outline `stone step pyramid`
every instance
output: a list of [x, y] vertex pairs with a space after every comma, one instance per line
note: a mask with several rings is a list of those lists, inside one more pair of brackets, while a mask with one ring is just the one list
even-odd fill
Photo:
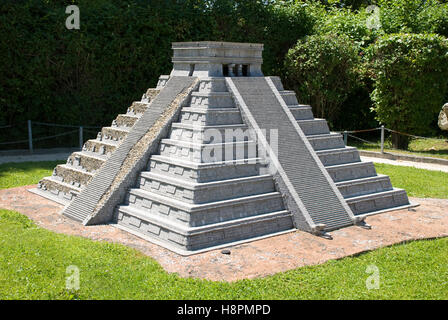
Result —
[[329, 231], [355, 224], [362, 224], [365, 216], [411, 206], [404, 190], [393, 188], [387, 176], [377, 174], [372, 162], [361, 162], [357, 149], [345, 146], [341, 134], [330, 132], [326, 120], [314, 118], [311, 106], [299, 104], [295, 93], [284, 89], [278, 77], [264, 77], [261, 71], [262, 44], [216, 42], [173, 43], [173, 69], [170, 75], [161, 77], [156, 89], [149, 89], [140, 102], [134, 102], [125, 115], [119, 115], [111, 127], [103, 129], [96, 139], [87, 141], [82, 151], [71, 156], [65, 165], [57, 166], [52, 177], [43, 178], [34, 192], [67, 205], [62, 214], [87, 224], [109, 223], [181, 254], [189, 254], [288, 232], [297, 228], [318, 235], [326, 235]]

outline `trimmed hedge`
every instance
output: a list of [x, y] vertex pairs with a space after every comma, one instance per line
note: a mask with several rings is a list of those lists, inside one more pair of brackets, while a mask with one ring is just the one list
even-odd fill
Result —
[[[28, 119], [55, 123], [92, 125], [97, 126], [107, 125], [134, 100], [139, 100], [146, 89], [155, 86], [159, 75], [169, 73], [171, 69], [171, 42], [208, 40], [225, 41], [258, 42], [265, 44], [263, 69], [266, 74], [278, 74], [287, 50], [301, 37], [311, 32], [313, 19], [302, 5], [276, 4], [264, 1], [242, 0], [237, 1], [227, 0], [204, 1], [196, 0], [84, 0], [67, 2], [54, 0], [28, 0], [24, 1], [2, 1], [0, 7], [0, 126], [23, 122]], [[68, 16], [65, 12], [66, 5], [74, 3], [80, 7], [80, 30], [67, 30], [64, 22]], [[6, 141], [13, 139], [10, 132], [0, 139]]]
[[[354, 46], [362, 58], [365, 49], [383, 35], [393, 32], [436, 33], [448, 36], [448, 4], [438, 0], [379, 0], [381, 29], [368, 29], [366, 22], [369, 16], [364, 7], [371, 1], [358, 0], [342, 1], [327, 1], [325, 6], [318, 1], [242, 0], [94, 0], [63, 1], [59, 0], [3, 0], [0, 4], [0, 115], [0, 127], [9, 124], [20, 124], [18, 128], [0, 130], [0, 142], [26, 139], [26, 120], [81, 125], [100, 126], [107, 125], [134, 100], [138, 100], [146, 89], [155, 85], [159, 75], [169, 73], [171, 69], [171, 42], [209, 40], [265, 43], [263, 70], [266, 75], [279, 75], [286, 81], [284, 87], [296, 89], [301, 103], [311, 102], [316, 109], [327, 110], [315, 116], [328, 116], [333, 129], [359, 129], [378, 125], [371, 108], [370, 94], [373, 89], [371, 74], [363, 72], [365, 66], [360, 61], [368, 61], [369, 57], [360, 60], [352, 55]], [[286, 79], [285, 55], [300, 39], [313, 34], [329, 40], [328, 44], [315, 43], [306, 50], [318, 50], [331, 45], [330, 53], [320, 52], [320, 56], [325, 58], [324, 67], [318, 67], [315, 54], [300, 58], [302, 65], [296, 65], [295, 74]], [[65, 9], [71, 3], [80, 7], [81, 30], [67, 30], [65, 26]], [[77, 145], [77, 136], [70, 137], [38, 142], [38, 147], [67, 145], [70, 138], [73, 146]], [[318, 92], [313, 77], [321, 80], [320, 86], [326, 90], [325, 105], [313, 102]], [[338, 81], [348, 85], [345, 92], [334, 87], [331, 79], [338, 71], [342, 76]], [[32, 130], [38, 136], [57, 134], [62, 130], [50, 132], [48, 128], [39, 127]], [[338, 63], [337, 54], [349, 54], [349, 60], [342, 63], [346, 68], [330, 65]], [[338, 39], [345, 39], [346, 48], [332, 45], [332, 38], [339, 35]], [[357, 83], [343, 82], [357, 73]], [[10, 148], [24, 147], [26, 144], [6, 146]], [[311, 80], [305, 83], [302, 72]], [[290, 55], [286, 64], [293, 65]], [[324, 80], [325, 74], [330, 74], [330, 79]], [[357, 10], [350, 9], [347, 5], [353, 5]], [[306, 42], [300, 42], [303, 50]]]
[[[376, 119], [388, 127], [398, 131], [412, 133], [416, 135], [433, 135], [436, 131], [437, 115], [444, 101], [445, 94], [448, 89], [448, 39], [437, 34], [393, 34], [379, 38], [377, 42], [370, 47], [367, 53], [370, 63], [370, 69], [371, 75], [374, 80], [374, 88], [371, 97], [375, 105], [373, 109], [376, 113]], [[395, 148], [407, 148], [408, 139], [404, 138], [400, 139], [396, 138], [392, 140]]]
[[291, 49], [289, 51], [285, 58], [286, 82], [287, 87], [294, 89], [300, 99], [300, 103], [309, 103], [313, 108], [314, 117], [325, 118], [333, 125], [340, 112], [340, 108], [354, 90], [359, 87], [359, 83], [358, 79], [359, 75], [358, 69], [360, 65], [359, 48], [355, 43], [346, 36], [342, 35], [314, 35], [298, 41], [297, 45]]

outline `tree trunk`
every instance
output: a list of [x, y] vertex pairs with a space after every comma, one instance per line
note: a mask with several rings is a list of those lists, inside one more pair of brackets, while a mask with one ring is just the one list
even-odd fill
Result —
[[392, 145], [394, 149], [408, 150], [408, 144], [409, 146], [410, 138], [407, 136], [403, 135], [393, 132], [392, 133]]

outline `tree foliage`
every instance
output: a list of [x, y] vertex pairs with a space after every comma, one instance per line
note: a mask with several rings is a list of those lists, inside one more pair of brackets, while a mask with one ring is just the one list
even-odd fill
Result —
[[[159, 75], [169, 73], [171, 69], [171, 43], [177, 41], [199, 41], [203, 40], [257, 42], [265, 44], [263, 69], [266, 74], [277, 74], [283, 65], [283, 58], [289, 48], [301, 37], [311, 32], [314, 18], [306, 13], [306, 6], [270, 1], [236, 0], [84, 0], [74, 1], [48, 0], [27, 0], [23, 1], [3, 1], [0, 5], [0, 119], [0, 125], [22, 122], [27, 119], [68, 124], [101, 125], [109, 124], [116, 114], [123, 111], [134, 100], [138, 100], [146, 89], [155, 85]], [[67, 4], [76, 4], [80, 9], [80, 30], [68, 30], [65, 26]]]
[[316, 117], [325, 118], [331, 122], [335, 120], [341, 106], [350, 94], [355, 90], [358, 85], [358, 68], [360, 64], [360, 59], [358, 53], [358, 46], [346, 36], [340, 35], [313, 35], [299, 41], [296, 46], [289, 50], [285, 60], [287, 84], [296, 91], [302, 102], [311, 104]]
[[[3, 0], [0, 4], [0, 119], [0, 126], [21, 123], [28, 119], [46, 122], [98, 126], [107, 125], [134, 100], [138, 100], [146, 89], [155, 85], [159, 75], [169, 73], [171, 69], [171, 42], [208, 40], [264, 43], [263, 72], [267, 75], [279, 75], [286, 81], [285, 88], [297, 90], [300, 102], [313, 104], [317, 116], [328, 117], [333, 129], [355, 129], [377, 125], [374, 115], [381, 110], [376, 107], [370, 112], [373, 101], [377, 106], [379, 100], [370, 100], [374, 80], [377, 90], [372, 96], [376, 98], [380, 91], [376, 53], [366, 56], [365, 52], [374, 43], [378, 44], [390, 34], [401, 33], [437, 34], [448, 37], [448, 2], [439, 0], [173, 0]], [[65, 7], [74, 3], [80, 7], [81, 30], [68, 30], [65, 26]], [[406, 60], [410, 52], [427, 51], [433, 44], [427, 41], [413, 41], [412, 51], [399, 50], [393, 54], [399, 60]], [[373, 14], [365, 9], [373, 3], [379, 7], [379, 27], [372, 28], [368, 23]], [[431, 72], [421, 77], [432, 83], [438, 81], [439, 74]], [[417, 70], [403, 67], [401, 76], [407, 80]], [[448, 91], [439, 85], [437, 94], [448, 98]], [[12, 132], [6, 133], [1, 141], [16, 140], [24, 137], [8, 137]], [[361, 72], [370, 63], [369, 59], [374, 59], [370, 73]], [[428, 116], [433, 113], [433, 106], [426, 111]], [[424, 52], [419, 59], [430, 59]], [[432, 129], [438, 130], [436, 125], [428, 124]], [[383, 115], [378, 114], [376, 119], [383, 119]]]

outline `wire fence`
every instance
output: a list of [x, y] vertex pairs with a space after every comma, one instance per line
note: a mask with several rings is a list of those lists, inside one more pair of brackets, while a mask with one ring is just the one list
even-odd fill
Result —
[[[396, 150], [388, 145], [390, 144], [385, 141], [392, 133], [405, 136], [414, 139], [436, 140], [443, 141], [447, 141], [447, 139], [441, 138], [428, 137], [420, 136], [402, 132], [387, 128], [385, 126], [381, 126], [376, 128], [357, 130], [349, 131], [335, 131], [342, 134], [344, 138], [345, 145], [348, 145], [348, 138], [350, 138], [365, 145], [373, 147], [378, 147], [381, 151], [382, 154], [386, 148], [389, 149]], [[370, 134], [368, 138], [358, 136], [363, 134], [366, 133]], [[380, 140], [371, 141], [375, 137]]]
[[[0, 126], [0, 149], [7, 149], [11, 150], [18, 149], [23, 149], [23, 145], [27, 145], [27, 149], [32, 153], [35, 147], [35, 143], [38, 142], [54, 140], [53, 146], [61, 147], [62, 143], [64, 147], [73, 147], [73, 143], [82, 150], [85, 138], [95, 138], [101, 126], [72, 125], [42, 122], [28, 120], [25, 127], [24, 123], [20, 124], [15, 124]], [[382, 126], [376, 128], [346, 131], [335, 131], [343, 135], [345, 145], [348, 145], [348, 138], [355, 140], [357, 142], [373, 147], [379, 147], [382, 153], [387, 146], [385, 143], [386, 135], [394, 133], [410, 137], [416, 139], [438, 139], [414, 135], [394, 130]], [[55, 128], [64, 129], [64, 132], [50, 132], [47, 130], [38, 130], [41, 128]], [[21, 138], [8, 140], [11, 136]], [[379, 141], [371, 141], [373, 137], [379, 139]], [[13, 127], [17, 130], [11, 134]], [[2, 138], [8, 141], [1, 141]], [[363, 136], [367, 133], [367, 137]]]
[[22, 123], [0, 126], [0, 149], [5, 150], [9, 150], [24, 149], [24, 146], [32, 153], [37, 142], [45, 142], [45, 146], [59, 147], [63, 144], [64, 147], [73, 147], [74, 144], [82, 150], [85, 138], [93, 138], [99, 132], [93, 129], [102, 129], [98, 126], [71, 125], [42, 122], [28, 120], [26, 123]]

